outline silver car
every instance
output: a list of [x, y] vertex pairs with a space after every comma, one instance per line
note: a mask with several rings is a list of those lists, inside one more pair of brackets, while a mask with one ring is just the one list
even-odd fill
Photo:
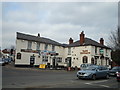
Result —
[[109, 70], [106, 68], [108, 67], [100, 66], [95, 65], [97, 66], [93, 65], [95, 66], [90, 66], [85, 69], [81, 70], [78, 71], [77, 74], [78, 79], [93, 79], [94, 80], [98, 78], [107, 78], [108, 80], [109, 76]]
[[94, 64], [86, 63], [82, 64], [80, 66], [81, 71], [83, 69], [85, 69], [90, 66], [94, 66]]

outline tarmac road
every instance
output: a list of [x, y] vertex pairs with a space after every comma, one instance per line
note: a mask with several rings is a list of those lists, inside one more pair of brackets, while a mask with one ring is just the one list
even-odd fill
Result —
[[28, 68], [14, 67], [10, 65], [7, 65], [2, 67], [2, 88], [118, 88], [120, 87], [120, 83], [117, 82], [115, 77], [110, 77], [110, 79], [100, 79], [93, 81], [95, 80], [79, 80], [76, 76], [76, 72], [78, 71], [73, 71], [57, 70], [41, 70], [37, 68]]

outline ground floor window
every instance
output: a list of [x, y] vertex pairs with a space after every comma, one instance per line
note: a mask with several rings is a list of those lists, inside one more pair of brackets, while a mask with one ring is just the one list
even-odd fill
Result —
[[88, 58], [89, 57], [85, 56], [83, 58], [83, 63], [88, 63]]
[[17, 59], [21, 59], [21, 53], [17, 53]]
[[57, 59], [57, 62], [62, 62], [62, 58], [60, 57], [55, 58]]
[[94, 58], [91, 58], [91, 64], [94, 64]]
[[42, 59], [43, 62], [48, 62], [48, 56], [43, 56]]

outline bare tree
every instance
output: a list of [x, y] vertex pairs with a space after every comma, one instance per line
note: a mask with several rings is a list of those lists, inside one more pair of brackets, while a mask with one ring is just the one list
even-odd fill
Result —
[[109, 39], [110, 40], [110, 44], [109, 45], [112, 49], [112, 59], [115, 63], [116, 61], [116, 64], [120, 65], [120, 28], [118, 26], [118, 29], [112, 32]]
[[120, 29], [119, 28], [116, 30], [111, 32], [110, 39], [109, 37], [110, 42], [109, 46], [114, 50], [120, 50]]

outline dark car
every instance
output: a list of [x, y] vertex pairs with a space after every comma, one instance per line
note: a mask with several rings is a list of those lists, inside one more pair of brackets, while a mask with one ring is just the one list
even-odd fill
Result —
[[4, 66], [5, 64], [4, 60], [1, 58], [0, 59], [0, 66]]
[[106, 68], [108, 67], [100, 66], [95, 65], [97, 66], [93, 65], [95, 66], [90, 66], [85, 69], [81, 70], [78, 71], [77, 74], [78, 79], [93, 79], [94, 80], [98, 78], [109, 78], [109, 70]]
[[116, 76], [116, 72], [120, 71], [120, 66], [116, 66], [114, 67], [109, 71], [109, 75], [112, 76]]
[[120, 71], [116, 72], [117, 75], [116, 76], [117, 81], [120, 82]]
[[3, 58], [3, 59], [6, 65], [7, 64], [11, 62], [11, 58]]

